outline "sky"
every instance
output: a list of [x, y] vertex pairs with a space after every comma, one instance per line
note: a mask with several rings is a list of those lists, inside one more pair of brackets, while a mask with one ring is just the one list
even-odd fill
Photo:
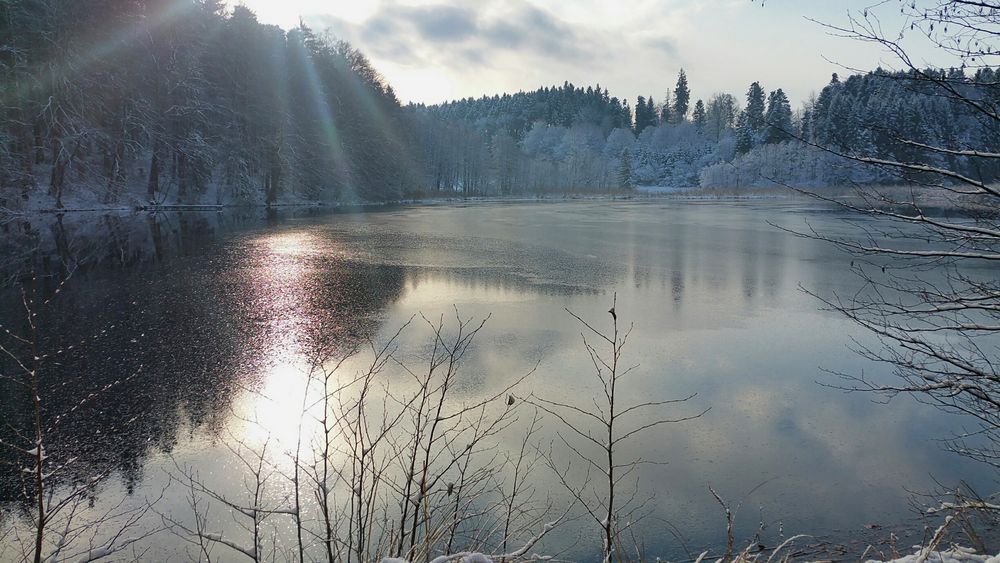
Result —
[[[634, 101], [638, 95], [651, 96], [659, 102], [674, 85], [679, 68], [685, 69], [694, 99], [707, 98], [717, 92], [729, 92], [741, 97], [751, 82], [760, 81], [765, 90], [784, 89], [796, 106], [829, 82], [832, 73], [849, 74], [851, 69], [895, 68], [892, 57], [877, 46], [835, 36], [811, 19], [835, 25], [848, 24], [848, 13], [870, 8], [888, 32], [894, 33], [907, 25], [900, 15], [898, 0], [769, 0], [765, 1], [735, 0], [239, 0], [256, 13], [260, 21], [290, 28], [301, 20], [316, 30], [329, 29], [334, 36], [347, 40], [363, 51], [396, 91], [401, 100], [428, 103], [557, 85], [567, 81], [579, 86], [601, 85], [613, 95]], [[938, 64], [950, 64], [927, 59], [933, 53], [916, 44], [917, 59]]]

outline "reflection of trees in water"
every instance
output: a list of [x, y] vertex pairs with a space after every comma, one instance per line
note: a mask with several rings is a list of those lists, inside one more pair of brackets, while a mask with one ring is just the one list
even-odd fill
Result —
[[415, 287], [434, 282], [471, 291], [483, 293], [502, 291], [518, 291], [547, 296], [578, 294], [596, 295], [601, 293], [603, 284], [592, 283], [588, 280], [582, 280], [578, 283], [567, 277], [563, 279], [556, 278], [533, 277], [527, 273], [515, 268], [487, 267], [444, 268], [440, 267], [409, 267], [406, 271], [406, 281]]
[[[134, 373], [139, 374], [105, 390], [97, 401], [62, 419], [58, 431], [50, 436], [47, 454], [55, 460], [79, 458], [65, 479], [84, 478], [112, 468], [120, 471], [130, 489], [140, 479], [145, 457], [153, 451], [169, 451], [194, 432], [217, 436], [228, 417], [232, 402], [268, 362], [267, 346], [275, 337], [302, 344], [311, 330], [322, 331], [325, 339], [347, 343], [373, 335], [379, 326], [379, 312], [403, 291], [402, 268], [361, 264], [334, 257], [305, 258], [301, 276], [293, 281], [298, 296], [291, 305], [271, 306], [267, 288], [254, 276], [255, 270], [268, 269], [267, 257], [232, 249], [234, 236], [253, 241], [270, 221], [261, 210], [222, 214], [188, 213], [131, 217], [117, 216], [94, 217], [46, 216], [8, 222], [0, 227], [0, 280], [0, 324], [27, 332], [19, 285], [36, 272], [42, 296], [49, 297], [72, 270], [68, 284], [38, 320], [42, 353], [67, 351], [46, 362], [41, 369], [47, 424], [60, 414], [70, 412], [84, 397]], [[26, 391], [10, 382], [0, 381], [0, 424], [9, 438], [16, 429], [30, 428], [30, 407]], [[0, 465], [0, 502], [25, 500], [14, 466]], [[0, 464], [13, 462], [10, 451], [2, 451]], [[0, 370], [10, 374], [9, 358], [0, 360]], [[285, 317], [299, 319], [295, 325], [281, 322]]]

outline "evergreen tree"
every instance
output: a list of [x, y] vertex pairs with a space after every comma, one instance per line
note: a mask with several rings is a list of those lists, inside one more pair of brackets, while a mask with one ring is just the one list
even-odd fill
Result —
[[838, 74], [834, 73], [829, 83], [820, 93], [815, 103], [811, 118], [811, 133], [820, 144], [831, 143], [836, 136], [836, 132], [832, 130], [834, 123], [833, 109], [835, 101], [843, 87], [839, 80]]
[[706, 123], [706, 111], [704, 102], [700, 99], [698, 99], [695, 104], [692, 116], [693, 122], [699, 132], [704, 130]]
[[745, 111], [740, 113], [736, 126], [736, 144], [735, 149], [738, 154], [745, 154], [751, 151], [755, 147], [754, 137], [752, 131], [747, 125], [747, 113]]
[[644, 96], [638, 96], [635, 108], [635, 133], [638, 135], [651, 124], [651, 116], [649, 113], [649, 107]]
[[747, 94], [747, 106], [740, 115], [737, 124], [737, 152], [742, 154], [748, 152], [754, 147], [760, 144], [766, 126], [765, 113], [765, 94], [759, 82], [753, 82], [749, 88]]
[[591, 87], [577, 87], [567, 82], [560, 86], [544, 87], [534, 91], [458, 100], [420, 109], [433, 114], [437, 118], [463, 122], [473, 125], [477, 129], [490, 134], [504, 130], [520, 142], [536, 122], [563, 127], [575, 125], [595, 125], [601, 128], [605, 134], [618, 127], [633, 127], [633, 116], [626, 102], [610, 96], [607, 90], [599, 86]]
[[656, 110], [654, 102], [651, 95], [647, 100], [647, 105], [646, 114], [649, 120], [648, 126], [654, 127], [659, 125], [659, 116]]
[[765, 116], [766, 107], [765, 100], [765, 94], [759, 82], [753, 82], [749, 88], [747, 94], [747, 105], [745, 110], [746, 118], [744, 125], [755, 135], [762, 131], [766, 123]]
[[685, 72], [682, 68], [679, 72], [674, 93], [673, 116], [677, 123], [683, 122], [686, 118], [689, 107], [690, 97], [690, 92]]
[[792, 139], [791, 132], [793, 131], [792, 116], [792, 110], [788, 99], [783, 90], [779, 88], [769, 94], [766, 113], [765, 115], [766, 127], [764, 143], [778, 143]]
[[800, 139], [807, 142], [812, 142], [812, 136], [811, 130], [812, 126], [812, 110], [807, 109], [802, 112], [802, 115], [799, 121], [799, 129], [798, 134]]
[[633, 115], [627, 100], [623, 100], [620, 112], [621, 112], [621, 117], [622, 125], [626, 127], [630, 128], [634, 130], [634, 126]]
[[620, 188], [624, 190], [629, 190], [634, 188], [630, 151], [626, 147], [622, 152], [620, 156], [618, 174], [618, 183]]
[[665, 93], [664, 101], [660, 109], [660, 124], [668, 124], [673, 122], [671, 95], [669, 88]]

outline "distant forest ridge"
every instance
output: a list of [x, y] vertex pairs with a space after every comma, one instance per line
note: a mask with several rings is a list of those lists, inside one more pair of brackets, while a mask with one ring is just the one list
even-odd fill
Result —
[[[0, 5], [0, 207], [11, 209], [75, 207], [96, 205], [206, 204], [382, 201], [445, 195], [503, 195], [630, 190], [638, 186], [739, 188], [784, 183], [812, 187], [849, 183], [891, 183], [904, 180], [890, 171], [851, 164], [830, 151], [933, 164], [989, 181], [998, 179], [1000, 163], [969, 162], [956, 152], [969, 147], [1000, 152], [1000, 133], [973, 107], [941, 95], [934, 84], [910, 74], [881, 71], [834, 79], [797, 111], [780, 88], [768, 91], [756, 81], [738, 96], [722, 93], [695, 100], [683, 70], [658, 98], [638, 97], [633, 106], [599, 86], [581, 87], [569, 84], [428, 106], [401, 104], [391, 87], [357, 48], [303, 25], [288, 31], [262, 23], [243, 5], [228, 10], [222, 0], [143, 0], [129, 3], [79, 3], [7, 2]], [[986, 67], [970, 75], [960, 70], [931, 70], [932, 75], [991, 105], [1000, 100], [1000, 74]], [[918, 144], [949, 148], [953, 152], [924, 150]]]

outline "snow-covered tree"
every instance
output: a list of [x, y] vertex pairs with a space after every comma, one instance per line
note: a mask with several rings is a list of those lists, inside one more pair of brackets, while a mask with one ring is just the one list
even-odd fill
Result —
[[631, 156], [628, 149], [626, 148], [622, 150], [620, 158], [617, 176], [618, 186], [620, 189], [629, 190], [634, 188], [632, 173]]
[[692, 114], [692, 121], [699, 132], [703, 131], [706, 124], [707, 118], [706, 110], [704, 102], [700, 99], [698, 99], [695, 104]]
[[786, 141], [792, 138], [793, 129], [792, 118], [792, 112], [789, 100], [781, 88], [769, 93], [765, 117], [766, 127], [764, 139], [764, 143], [776, 143]]
[[660, 107], [660, 123], [664, 124], [673, 123], [672, 97], [671, 92], [668, 88], [665, 92], [663, 102]]
[[758, 82], [753, 82], [748, 89], [746, 96], [747, 104], [745, 110], [739, 115], [737, 126], [737, 151], [744, 154], [761, 143], [766, 122], [765, 117], [765, 96], [764, 91]]
[[738, 102], [733, 95], [725, 93], [713, 95], [708, 103], [706, 114], [706, 131], [710, 139], [716, 142], [720, 141], [726, 131], [734, 127], [737, 116], [740, 112]]

